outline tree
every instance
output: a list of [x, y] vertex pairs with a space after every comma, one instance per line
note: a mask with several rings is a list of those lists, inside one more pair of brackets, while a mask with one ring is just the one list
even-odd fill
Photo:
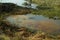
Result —
[[32, 0], [25, 0], [26, 2], [22, 5], [28, 6], [26, 7], [31, 8]]

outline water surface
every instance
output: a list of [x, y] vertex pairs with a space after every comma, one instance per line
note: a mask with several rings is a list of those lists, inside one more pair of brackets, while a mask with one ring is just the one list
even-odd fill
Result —
[[53, 32], [60, 30], [60, 20], [56, 20], [50, 19], [47, 17], [41, 16], [43, 15], [37, 15], [30, 14], [26, 15], [12, 15], [6, 18], [6, 22], [7, 21], [12, 25], [19, 27], [25, 27], [33, 29], [41, 30], [47, 32], [51, 32], [55, 31]]

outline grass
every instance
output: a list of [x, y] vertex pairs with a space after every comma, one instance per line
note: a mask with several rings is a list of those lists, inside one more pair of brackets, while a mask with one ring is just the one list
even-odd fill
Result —
[[60, 2], [59, 4], [60, 0], [52, 0], [54, 1], [50, 0], [33, 0], [31, 1], [39, 6], [37, 6], [38, 10], [36, 12], [35, 10], [31, 12], [33, 13], [31, 14], [42, 15], [46, 17], [53, 18], [53, 20], [55, 16], [56, 17], [60, 18]]
[[9, 40], [11, 39], [7, 36], [3, 34], [1, 35], [0, 36], [0, 40]]

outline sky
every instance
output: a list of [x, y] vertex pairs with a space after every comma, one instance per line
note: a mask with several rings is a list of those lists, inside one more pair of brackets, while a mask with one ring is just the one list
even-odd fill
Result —
[[24, 2], [26, 1], [23, 0], [0, 0], [0, 2], [9, 3], [14, 3], [18, 5], [20, 5]]

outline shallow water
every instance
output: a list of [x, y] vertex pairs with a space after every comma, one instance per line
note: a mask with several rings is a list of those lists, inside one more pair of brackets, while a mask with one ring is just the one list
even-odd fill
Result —
[[19, 27], [25, 27], [33, 29], [41, 30], [47, 32], [54, 32], [60, 30], [60, 20], [56, 20], [50, 19], [47, 17], [41, 16], [43, 15], [37, 15], [30, 14], [26, 15], [12, 15], [6, 18], [6, 21], [10, 23], [11, 25]]

